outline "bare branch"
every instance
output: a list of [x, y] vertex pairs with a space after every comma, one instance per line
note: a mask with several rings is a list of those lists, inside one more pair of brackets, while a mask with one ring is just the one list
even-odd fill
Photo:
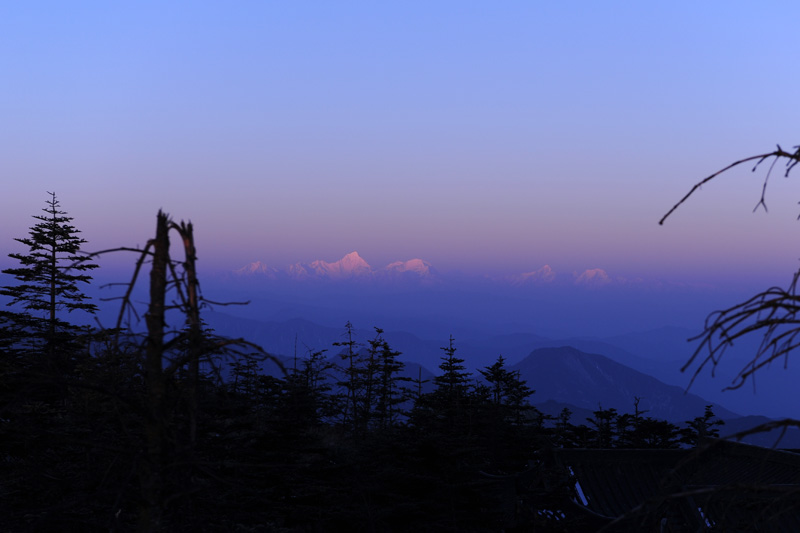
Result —
[[740, 442], [744, 437], [757, 433], [768, 432], [779, 428], [782, 430], [773, 448], [775, 448], [790, 427], [795, 427], [800, 428], [800, 420], [787, 418], [779, 420], [771, 420], [748, 429], [740, 431], [725, 438], [728, 439], [735, 439]]
[[788, 177], [789, 173], [800, 160], [800, 146], [795, 147], [795, 153], [784, 151], [779, 145], [776, 150], [772, 152], [749, 157], [735, 162], [727, 166], [705, 178], [693, 186], [691, 190], [672, 207], [659, 221], [659, 225], [662, 225], [668, 217], [692, 195], [705, 184], [722, 174], [738, 166], [751, 161], [757, 161], [752, 170], [755, 171], [761, 163], [770, 158], [774, 157], [775, 159], [764, 181], [761, 198], [756, 207], [763, 206], [766, 210], [765, 196], [767, 184], [771, 170], [779, 158], [784, 158], [788, 159], [785, 177]]
[[792, 282], [787, 289], [772, 287], [733, 307], [710, 314], [706, 320], [704, 332], [690, 340], [700, 340], [700, 344], [681, 371], [685, 371], [699, 360], [699, 365], [692, 377], [690, 386], [706, 365], [710, 365], [713, 371], [719, 363], [727, 348], [733, 345], [737, 339], [756, 332], [762, 335], [762, 340], [754, 356], [739, 372], [728, 389], [735, 389], [740, 387], [759, 370], [781, 358], [787, 358], [790, 353], [800, 345], [800, 296], [797, 292], [800, 270], [794, 274]]
[[144, 249], [127, 247], [120, 247], [98, 251], [87, 254], [88, 256], [92, 258], [108, 253], [116, 252], [121, 251], [128, 251], [137, 253], [142, 254], [153, 255], [153, 253], [148, 250], [150, 246], [150, 242], [148, 240], [148, 245]]
[[129, 307], [134, 308], [134, 312], [135, 314], [135, 309], [131, 302], [129, 301], [142, 266], [147, 255], [153, 253], [149, 251], [153, 244], [151, 239], [143, 250], [139, 250], [140, 255], [135, 264], [134, 272], [130, 282], [126, 285], [128, 286], [121, 305], [116, 324], [116, 328], [119, 333], [123, 320], [125, 310]]
[[201, 302], [211, 305], [223, 306], [236, 305], [248, 305], [251, 303], [249, 300], [240, 302], [236, 301], [230, 302], [221, 302], [215, 301], [201, 296]]

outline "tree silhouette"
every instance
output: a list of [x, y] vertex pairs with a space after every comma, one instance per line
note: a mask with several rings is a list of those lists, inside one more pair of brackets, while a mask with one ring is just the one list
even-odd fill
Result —
[[601, 448], [610, 448], [614, 443], [615, 431], [615, 422], [618, 418], [618, 414], [616, 408], [604, 409], [600, 406], [597, 410], [593, 411], [593, 418], [585, 419], [595, 427], [592, 430], [593, 441], [593, 446]]
[[464, 365], [464, 359], [460, 358], [455, 355], [456, 349], [453, 343], [455, 338], [451, 335], [449, 339], [449, 343], [447, 347], [440, 347], [445, 354], [441, 358], [441, 362], [439, 366], [442, 374], [434, 378], [438, 393], [442, 395], [446, 404], [453, 408], [458, 408], [465, 398], [468, 392], [471, 373], [467, 371]]
[[332, 343], [336, 347], [342, 347], [345, 349], [340, 353], [340, 357], [345, 364], [343, 371], [344, 375], [344, 379], [336, 384], [345, 389], [344, 404], [342, 411], [342, 423], [346, 426], [353, 428], [355, 427], [356, 412], [358, 408], [358, 400], [357, 395], [359, 387], [359, 376], [360, 372], [357, 366], [357, 352], [356, 348], [358, 345], [354, 338], [354, 327], [350, 321], [346, 321], [344, 337], [348, 340]]
[[19, 261], [20, 267], [6, 269], [1, 272], [13, 276], [20, 283], [1, 287], [0, 294], [11, 298], [10, 306], [21, 305], [25, 312], [7, 314], [20, 330], [26, 332], [26, 337], [34, 339], [45, 346], [48, 353], [55, 354], [57, 342], [65, 343], [76, 328], [60, 316], [60, 311], [82, 311], [95, 314], [97, 308], [82, 291], [79, 285], [89, 283], [92, 278], [86, 272], [98, 267], [87, 255], [81, 254], [81, 246], [87, 242], [77, 235], [81, 232], [69, 223], [74, 219], [61, 210], [55, 193], [47, 193], [51, 196], [43, 210], [45, 214], [32, 216], [39, 222], [32, 226], [28, 238], [15, 238], [16, 241], [28, 247], [28, 253], [10, 253], [10, 257]]
[[535, 409], [527, 403], [527, 398], [536, 392], [528, 387], [526, 381], [521, 379], [519, 371], [510, 371], [505, 368], [505, 359], [500, 355], [495, 363], [478, 371], [490, 385], [489, 390], [490, 402], [503, 411], [501, 416], [509, 418], [516, 424], [522, 423], [524, 412]]
[[681, 438], [681, 442], [690, 446], [697, 446], [706, 439], [719, 437], [719, 427], [726, 423], [722, 420], [718, 419], [714, 413], [712, 405], [705, 405], [704, 416], [699, 416], [685, 422], [687, 427], [680, 431]]
[[401, 352], [392, 349], [385, 340], [381, 346], [379, 355], [377, 400], [375, 416], [378, 427], [383, 430], [396, 424], [400, 404], [406, 400], [406, 395], [399, 383], [408, 381], [407, 377], [403, 378], [398, 375], [406, 365], [399, 358]]
[[450, 335], [448, 345], [440, 348], [444, 353], [439, 366], [441, 374], [433, 378], [435, 389], [431, 392], [420, 395], [415, 398], [414, 406], [410, 414], [411, 425], [428, 430], [432, 428], [443, 429], [450, 433], [465, 430], [464, 425], [469, 423], [466, 414], [470, 407], [470, 400], [477, 400], [480, 404], [488, 394], [472, 394], [470, 383], [472, 374], [466, 370], [463, 359], [455, 355], [454, 337]]

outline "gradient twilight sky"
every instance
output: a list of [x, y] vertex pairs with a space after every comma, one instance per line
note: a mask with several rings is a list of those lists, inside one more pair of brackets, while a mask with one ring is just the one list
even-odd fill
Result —
[[279, 268], [298, 261], [335, 260], [355, 249], [374, 267], [419, 256], [443, 271], [514, 273], [535, 270], [547, 263], [559, 273], [601, 268], [613, 276], [689, 281], [734, 282], [757, 275], [788, 277], [799, 263], [796, 180], [774, 179], [768, 193], [769, 214], [753, 213], [764, 174], [741, 170], [709, 185], [660, 228], [656, 222], [698, 179], [739, 158], [797, 144], [800, 121], [797, 24], [800, 2], [702, 2], [5, 2], [0, 7], [0, 153], [2, 180], [0, 267], [12, 264], [5, 254], [19, 249], [11, 238], [23, 236], [46, 201], [46, 191], [55, 191], [93, 249], [144, 243], [152, 233], [158, 208], [195, 223], [202, 267], [232, 270], [256, 259]]

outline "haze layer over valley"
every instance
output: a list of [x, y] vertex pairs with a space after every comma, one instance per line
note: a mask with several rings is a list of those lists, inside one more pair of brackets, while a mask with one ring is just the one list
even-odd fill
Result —
[[700, 331], [704, 319], [710, 311], [748, 293], [749, 287], [732, 287], [728, 285], [691, 284], [617, 276], [600, 268], [587, 269], [581, 272], [557, 271], [545, 264], [524, 272], [505, 274], [465, 274], [460, 271], [441, 271], [428, 261], [418, 258], [394, 261], [383, 267], [373, 267], [357, 252], [352, 252], [335, 261], [318, 260], [280, 267], [255, 261], [229, 272], [214, 272], [205, 277], [204, 286], [236, 300], [250, 301], [247, 307], [230, 308], [225, 312], [247, 317], [274, 320], [302, 318], [336, 326], [346, 321], [383, 321], [385, 328], [411, 329], [421, 334], [440, 336], [448, 332], [469, 334], [478, 332], [486, 334], [527, 332], [557, 336], [611, 335], [672, 325]]

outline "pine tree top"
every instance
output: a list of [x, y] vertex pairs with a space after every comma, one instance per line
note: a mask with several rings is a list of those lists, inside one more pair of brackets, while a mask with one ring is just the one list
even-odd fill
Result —
[[42, 210], [45, 214], [32, 216], [39, 222], [32, 226], [27, 237], [14, 239], [29, 248], [27, 253], [12, 253], [8, 255], [20, 263], [20, 267], [4, 269], [2, 273], [13, 276], [19, 283], [0, 288], [0, 294], [11, 298], [9, 305], [22, 305], [26, 311], [45, 311], [50, 322], [55, 323], [57, 311], [62, 310], [72, 311], [79, 310], [94, 313], [97, 309], [79, 287], [80, 283], [88, 284], [92, 278], [86, 272], [98, 267], [87, 254], [81, 254], [81, 246], [87, 242], [77, 235], [81, 232], [70, 223], [73, 219], [60, 209], [60, 205], [55, 193], [49, 192], [50, 197]]

